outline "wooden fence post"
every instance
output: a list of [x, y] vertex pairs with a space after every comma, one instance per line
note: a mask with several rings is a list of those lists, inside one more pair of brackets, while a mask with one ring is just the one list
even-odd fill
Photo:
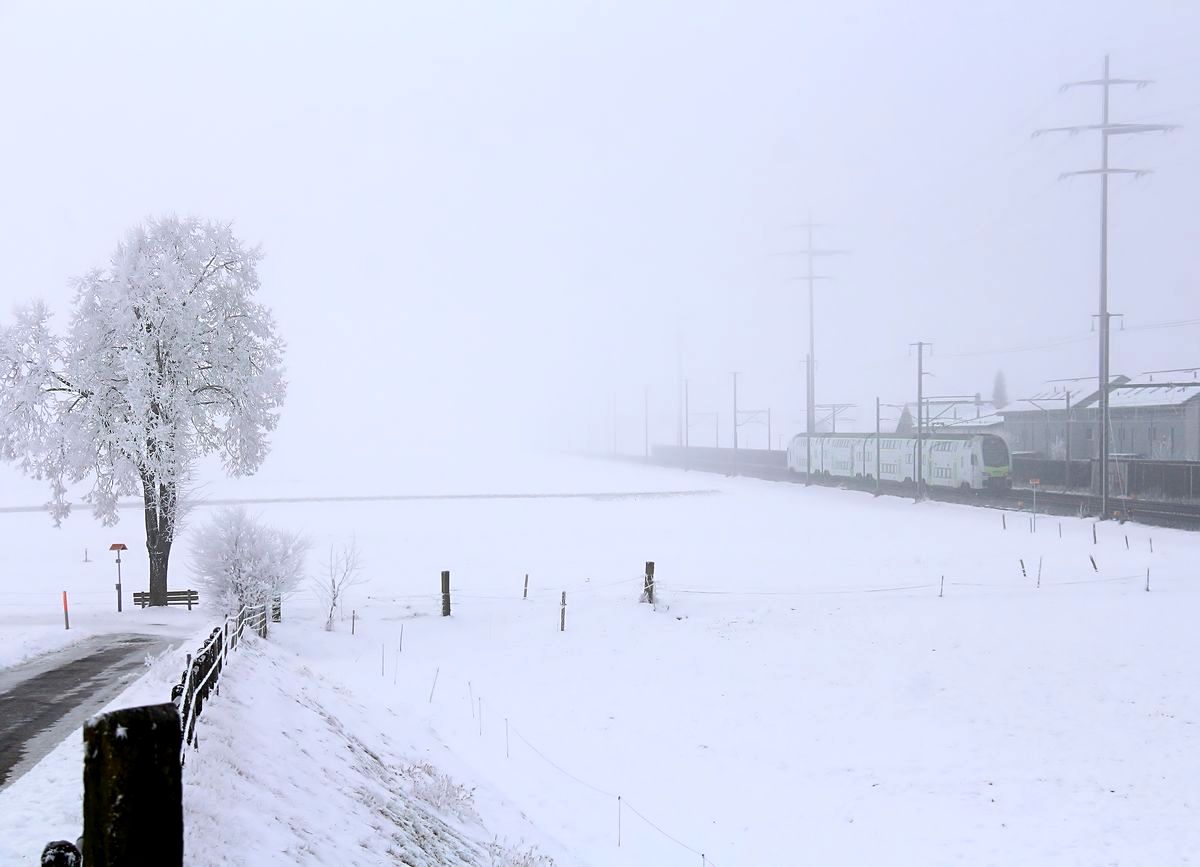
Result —
[[653, 561], [647, 561], [645, 565], [644, 584], [644, 588], [642, 597], [640, 601], [647, 602], [653, 605], [655, 602], [655, 596], [654, 577], [655, 565]]
[[441, 578], [442, 610], [442, 616], [451, 616], [450, 578], [450, 571], [441, 571]]
[[525, 575], [524, 582], [523, 599], [528, 599], [528, 593], [529, 577], [527, 572]]
[[560, 633], [565, 631], [566, 594], [566, 590], [562, 591], [560, 615]]
[[130, 708], [98, 715], [84, 724], [83, 857], [88, 867], [119, 867], [136, 864], [153, 864], [157, 867], [181, 867], [183, 860], [183, 818], [181, 768], [181, 722], [174, 703]]

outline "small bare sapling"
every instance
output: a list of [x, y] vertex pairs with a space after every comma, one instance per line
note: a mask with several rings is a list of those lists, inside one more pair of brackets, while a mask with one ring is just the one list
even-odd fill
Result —
[[367, 579], [363, 573], [362, 559], [356, 540], [352, 538], [347, 544], [330, 546], [326, 575], [315, 581], [314, 589], [327, 615], [324, 629], [332, 632], [335, 622], [335, 616], [348, 591], [352, 588], [366, 583]]

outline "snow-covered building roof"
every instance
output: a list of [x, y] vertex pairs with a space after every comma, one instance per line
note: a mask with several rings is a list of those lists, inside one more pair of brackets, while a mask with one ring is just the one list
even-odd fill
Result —
[[[1070, 395], [1072, 409], [1082, 408], [1092, 405], [1098, 401], [1099, 393], [1095, 386], [1096, 377], [1087, 377], [1078, 379], [1046, 382], [1039, 390], [1029, 397], [1009, 403], [1001, 410], [1001, 414], [1028, 413], [1059, 410], [1065, 411], [1067, 394]], [[1120, 375], [1112, 375], [1110, 388], [1130, 381], [1128, 376]]]
[[[978, 399], [942, 399], [934, 398], [926, 402], [929, 425], [945, 425], [976, 420], [996, 413], [996, 408], [991, 402]], [[906, 405], [915, 420], [916, 414], [915, 405]]]
[[959, 429], [989, 428], [1002, 425], [1005, 419], [997, 410], [977, 418], [956, 419], [946, 420], [931, 419], [931, 426]]
[[1200, 381], [1188, 382], [1156, 382], [1149, 378], [1140, 378], [1112, 389], [1109, 398], [1109, 409], [1167, 406], [1178, 406], [1200, 397]]
[[[1135, 378], [1115, 374], [1110, 382], [1109, 409], [1163, 406], [1178, 406], [1200, 396], [1200, 379], [1166, 379], [1161, 375], [1143, 374]], [[1099, 396], [1097, 390], [1086, 391], [1088, 379], [1048, 383], [1030, 397], [1010, 403], [998, 411], [1001, 416], [1044, 411], [1066, 411], [1066, 394], [1071, 393], [1071, 410], [1096, 407]]]

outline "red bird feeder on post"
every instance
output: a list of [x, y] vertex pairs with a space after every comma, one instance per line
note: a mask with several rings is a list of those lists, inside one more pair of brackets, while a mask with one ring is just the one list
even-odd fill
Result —
[[122, 592], [121, 569], [121, 552], [128, 549], [124, 543], [113, 543], [110, 547], [110, 551], [115, 551], [117, 555], [116, 560], [118, 576], [116, 585], [117, 599], [117, 609], [118, 613], [122, 613]]

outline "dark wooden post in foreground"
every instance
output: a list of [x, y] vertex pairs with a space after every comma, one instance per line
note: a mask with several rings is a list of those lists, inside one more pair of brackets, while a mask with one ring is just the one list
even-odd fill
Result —
[[441, 571], [441, 578], [442, 610], [442, 616], [451, 616], [450, 578], [450, 571]]
[[654, 573], [655, 565], [653, 561], [647, 561], [645, 565], [644, 588], [641, 601], [648, 602], [651, 604], [655, 603]]
[[183, 860], [183, 820], [181, 770], [181, 722], [173, 702], [114, 711], [94, 717], [84, 725], [85, 758], [84, 767], [83, 840], [84, 863], [91, 867], [120, 867], [137, 864], [152, 864], [156, 867], [181, 867]]

